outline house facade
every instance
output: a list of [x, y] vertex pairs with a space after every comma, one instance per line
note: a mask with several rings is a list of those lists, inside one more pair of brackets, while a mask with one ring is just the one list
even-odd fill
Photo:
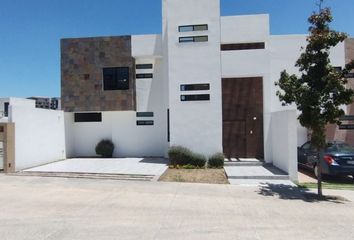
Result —
[[[274, 82], [278, 80], [282, 70], [297, 74], [298, 70], [294, 65], [301, 52], [301, 47], [306, 46], [306, 35], [270, 35], [269, 15], [220, 16], [220, 0], [163, 0], [162, 34], [65, 39], [61, 39], [61, 92], [62, 108], [65, 112], [66, 150], [68, 157], [95, 156], [95, 145], [102, 139], [111, 139], [116, 146], [114, 155], [119, 157], [140, 156], [166, 156], [169, 146], [181, 145], [199, 153], [210, 155], [217, 152], [222, 152], [229, 158], [258, 158], [270, 163], [281, 157], [296, 166], [296, 146], [306, 141], [307, 133], [296, 121], [296, 112], [294, 106], [283, 107], [277, 97]], [[348, 59], [346, 51], [353, 50], [343, 43], [332, 49], [331, 60], [334, 66], [343, 67]], [[282, 155], [285, 150], [290, 155]]]

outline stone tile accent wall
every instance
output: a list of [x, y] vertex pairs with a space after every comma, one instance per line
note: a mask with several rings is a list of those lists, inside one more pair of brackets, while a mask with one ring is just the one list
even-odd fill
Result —
[[[66, 39], [61, 39], [61, 86], [62, 108], [66, 112], [89, 111], [124, 111], [136, 109], [135, 96], [135, 64], [132, 56], [131, 43], [131, 36], [120, 36], [118, 37], [100, 37], [88, 38]], [[130, 71], [129, 90], [103, 91], [103, 67], [129, 67]]]
[[[334, 124], [327, 126], [327, 140], [331, 140], [331, 141], [335, 140], [344, 141], [349, 144], [354, 145], [354, 130], [339, 130], [338, 126]], [[354, 60], [354, 38], [349, 38], [351, 39], [346, 39], [345, 44], [345, 57], [346, 63], [349, 63], [353, 58]], [[354, 104], [352, 104], [347, 106], [347, 115], [354, 115]], [[348, 79], [348, 86], [354, 89], [354, 79]], [[353, 122], [344, 122], [345, 124], [349, 124], [347, 123], [353, 124]]]
[[346, 63], [347, 63], [354, 59], [354, 38], [348, 38], [350, 39], [346, 39], [345, 44], [345, 51]]

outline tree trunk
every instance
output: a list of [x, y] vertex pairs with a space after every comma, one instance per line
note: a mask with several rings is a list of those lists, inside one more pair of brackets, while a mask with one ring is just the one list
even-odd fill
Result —
[[318, 188], [318, 196], [321, 197], [323, 196], [322, 187], [322, 166], [321, 161], [322, 163], [321, 159], [322, 160], [324, 153], [323, 155], [323, 150], [318, 150], [317, 157], [317, 174], [318, 178], [317, 176], [318, 184], [317, 182]]

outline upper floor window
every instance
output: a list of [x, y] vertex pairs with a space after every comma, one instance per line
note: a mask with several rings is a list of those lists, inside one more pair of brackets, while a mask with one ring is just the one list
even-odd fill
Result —
[[208, 36], [189, 36], [187, 37], [180, 37], [179, 40], [180, 43], [197, 42], [208, 42]]
[[104, 89], [105, 91], [112, 90], [128, 90], [129, 88], [129, 67], [115, 67], [113, 68], [103, 68], [103, 83]]
[[261, 49], [265, 49], [265, 43], [263, 42], [257, 42], [255, 43], [246, 43], [228, 44], [222, 44], [221, 47], [221, 51], [225, 51], [240, 50], [244, 50]]
[[153, 64], [136, 64], [136, 69], [153, 69]]
[[9, 106], [9, 102], [5, 102], [4, 105], [4, 117], [8, 117]]
[[206, 24], [203, 24], [199, 25], [189, 25], [179, 26], [179, 32], [184, 32], [201, 31], [207, 31], [208, 29], [208, 25]]

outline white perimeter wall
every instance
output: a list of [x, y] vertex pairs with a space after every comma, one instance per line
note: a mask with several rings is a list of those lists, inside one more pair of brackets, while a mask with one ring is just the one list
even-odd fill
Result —
[[[167, 135], [164, 133], [166, 132], [164, 128], [165, 124], [160, 112], [155, 112], [154, 118], [149, 118], [145, 120], [154, 120], [154, 126], [137, 126], [136, 123], [137, 119], [135, 111], [116, 111], [114, 112], [102, 112], [102, 122], [98, 123], [74, 123], [74, 113], [65, 113], [66, 137], [68, 153], [68, 157], [89, 157], [96, 156], [95, 147], [100, 140], [105, 139], [111, 140], [115, 145], [114, 157], [161, 157], [165, 156], [166, 150]], [[144, 118], [139, 118], [139, 120], [144, 120]]]
[[273, 165], [289, 174], [289, 176], [292, 181], [296, 181], [298, 177], [297, 170], [298, 172], [297, 163], [297, 131], [296, 127], [297, 125], [296, 114], [296, 110], [289, 110], [285, 111], [281, 111], [272, 113], [271, 120], [271, 127], [272, 155]]
[[[163, 17], [164, 15], [163, 31], [165, 72], [169, 82], [169, 96], [171, 145], [182, 145], [200, 153], [207, 155], [222, 151], [222, 113], [221, 90], [220, 35], [220, 0], [163, 0]], [[184, 92], [180, 91], [180, 84], [198, 84], [201, 83], [210, 83], [210, 91], [189, 91]], [[182, 94], [210, 94], [211, 101], [182, 102], [180, 98]], [[208, 24], [209, 31], [193, 32], [186, 32], [182, 33], [178, 32], [178, 26], [185, 25], [193, 25], [195, 24]], [[179, 43], [179, 37], [186, 36], [203, 36], [208, 34], [209, 42], [183, 43]]]
[[64, 119], [64, 114], [62, 111], [58, 111], [34, 108], [26, 106], [10, 105], [9, 115], [10, 113], [9, 121], [15, 123], [15, 159], [16, 171], [40, 165], [59, 160], [66, 159], [65, 142]]

